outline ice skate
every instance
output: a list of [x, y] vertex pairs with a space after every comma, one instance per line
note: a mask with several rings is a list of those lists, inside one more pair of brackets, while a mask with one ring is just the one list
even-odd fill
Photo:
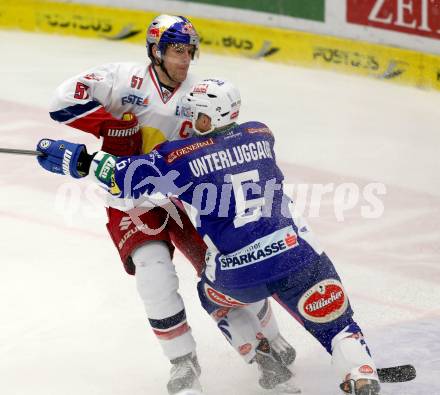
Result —
[[262, 339], [256, 351], [255, 361], [261, 374], [259, 380], [260, 386], [265, 389], [280, 394], [291, 394], [300, 393], [301, 391], [295, 384], [293, 381], [293, 374], [275, 355], [271, 349], [267, 339]]
[[167, 385], [168, 393], [171, 395], [176, 395], [181, 393], [192, 394], [202, 394], [202, 389], [198, 378], [202, 372], [196, 356], [190, 353], [181, 357], [171, 360], [172, 367], [170, 374], [170, 379]]
[[380, 388], [378, 376], [372, 368], [366, 365], [359, 368], [352, 369], [351, 373], [346, 376], [346, 380], [340, 385], [340, 389], [342, 390], [344, 394], [365, 395], [380, 395]]
[[271, 350], [275, 358], [279, 361], [286, 366], [290, 366], [294, 361], [296, 357], [296, 350], [283, 338], [280, 333], [276, 338], [270, 341], [269, 342]]
[[348, 380], [342, 383], [340, 387], [344, 394], [365, 395], [380, 395], [380, 386], [378, 380], [364, 379], [360, 379], [356, 381], [352, 380]]

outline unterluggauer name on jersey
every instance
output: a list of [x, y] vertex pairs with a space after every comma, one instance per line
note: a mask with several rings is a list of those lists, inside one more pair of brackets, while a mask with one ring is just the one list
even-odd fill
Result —
[[256, 141], [258, 142], [246, 144], [215, 152], [189, 161], [189, 166], [193, 175], [196, 177], [200, 177], [207, 174], [227, 168], [230, 168], [241, 164], [268, 158], [273, 159], [273, 156], [269, 142], [265, 141]]

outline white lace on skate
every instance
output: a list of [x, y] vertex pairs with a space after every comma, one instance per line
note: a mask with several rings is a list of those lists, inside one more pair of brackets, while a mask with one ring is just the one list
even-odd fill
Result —
[[178, 358], [172, 361], [172, 367], [170, 373], [170, 379], [167, 385], [168, 392], [170, 395], [197, 394], [202, 394], [202, 389], [198, 378], [200, 375], [200, 369], [196, 357], [189, 354], [188, 355]]
[[259, 383], [261, 387], [265, 389], [267, 393], [286, 394], [296, 394], [302, 391], [295, 385], [292, 372], [274, 355], [274, 351], [270, 347], [267, 339], [262, 339], [256, 350], [255, 362], [257, 363], [260, 372]]

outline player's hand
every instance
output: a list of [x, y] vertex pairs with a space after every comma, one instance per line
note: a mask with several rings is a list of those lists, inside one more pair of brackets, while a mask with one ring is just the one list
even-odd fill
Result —
[[131, 113], [124, 113], [122, 120], [110, 120], [103, 122], [100, 131], [100, 133], [103, 138], [103, 144], [101, 150], [116, 156], [124, 156], [139, 155], [142, 150], [142, 136], [139, 127], [138, 121], [135, 115]]
[[37, 145], [37, 151], [42, 152], [44, 155], [37, 157], [38, 162], [44, 169], [57, 174], [69, 175], [75, 178], [80, 178], [87, 175], [92, 157], [87, 154], [85, 145], [72, 143], [67, 141], [61, 140], [41, 139]]

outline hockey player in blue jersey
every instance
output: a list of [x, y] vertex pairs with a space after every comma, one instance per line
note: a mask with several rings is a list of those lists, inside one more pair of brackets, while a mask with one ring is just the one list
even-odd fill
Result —
[[[377, 395], [380, 389], [376, 367], [359, 326], [353, 319], [353, 312], [341, 280], [332, 263], [316, 242], [308, 225], [294, 214], [294, 203], [283, 191], [283, 174], [276, 164], [274, 148], [274, 136], [267, 126], [259, 122], [236, 123], [241, 103], [239, 91], [229, 82], [218, 79], [206, 79], [197, 84], [181, 100], [177, 113], [192, 120], [198, 136], [184, 141], [165, 142], [146, 156], [117, 158], [104, 152], [88, 155], [84, 146], [63, 141], [42, 140], [37, 148], [47, 156], [38, 158], [46, 169], [80, 178], [89, 174], [112, 194], [112, 205], [124, 210], [158, 203], [162, 199], [174, 196], [182, 202], [208, 247], [206, 266], [198, 286], [199, 295], [203, 308], [218, 318], [218, 326], [222, 325], [222, 316], [240, 314], [240, 307], [271, 296], [312, 334], [332, 356], [332, 364], [341, 380], [340, 389], [345, 393], [360, 395]], [[262, 376], [261, 384], [269, 389], [272, 381], [289, 382], [292, 375], [286, 367], [280, 369], [266, 340], [249, 339], [249, 348], [255, 340], [259, 342], [254, 360], [268, 373]]]

